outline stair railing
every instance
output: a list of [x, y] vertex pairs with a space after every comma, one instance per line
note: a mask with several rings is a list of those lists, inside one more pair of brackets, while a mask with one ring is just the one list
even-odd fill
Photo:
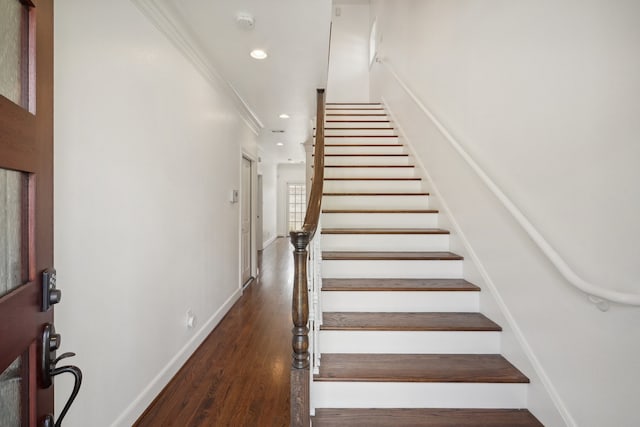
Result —
[[525, 216], [522, 212], [481, 168], [462, 146], [436, 117], [420, 100], [394, 70], [391, 64], [381, 58], [376, 57], [376, 62], [383, 64], [398, 83], [418, 107], [430, 120], [455, 150], [465, 161], [503, 205], [565, 279], [572, 285], [586, 294], [591, 302], [602, 311], [607, 311], [610, 306], [609, 301], [625, 305], [640, 306], [640, 293], [621, 291], [606, 288], [598, 284], [589, 282], [577, 274]]
[[[317, 98], [316, 131], [314, 158], [314, 174], [304, 222], [302, 229], [290, 232], [291, 242], [294, 248], [294, 275], [292, 309], [293, 328], [292, 333], [292, 344], [293, 352], [291, 372], [291, 413], [290, 426], [295, 427], [310, 427], [310, 363], [309, 340], [309, 286], [307, 264], [309, 254], [307, 248], [314, 237], [318, 228], [321, 208], [324, 176], [324, 122], [325, 98], [324, 89], [317, 89]], [[312, 282], [316, 282], [316, 263], [311, 266]], [[319, 251], [314, 251], [314, 258], [320, 257]], [[314, 317], [319, 316], [317, 308], [314, 308]], [[319, 285], [315, 284], [314, 289]]]

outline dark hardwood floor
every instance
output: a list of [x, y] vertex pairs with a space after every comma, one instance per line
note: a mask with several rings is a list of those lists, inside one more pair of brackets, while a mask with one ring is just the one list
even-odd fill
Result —
[[287, 239], [281, 238], [264, 250], [259, 261], [260, 277], [247, 288], [241, 298], [136, 423], [135, 426], [248, 426], [265, 426], [276, 427], [289, 425], [289, 400], [291, 353], [291, 299], [293, 275], [292, 247]]

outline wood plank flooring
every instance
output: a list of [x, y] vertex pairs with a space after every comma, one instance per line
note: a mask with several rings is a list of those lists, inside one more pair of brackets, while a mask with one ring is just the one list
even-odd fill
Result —
[[263, 251], [262, 258], [259, 262], [260, 277], [247, 288], [241, 298], [136, 423], [137, 427], [177, 426], [184, 427], [208, 426], [265, 426], [282, 427], [289, 426], [289, 401], [291, 353], [291, 301], [293, 269], [292, 247], [287, 239], [281, 238]]

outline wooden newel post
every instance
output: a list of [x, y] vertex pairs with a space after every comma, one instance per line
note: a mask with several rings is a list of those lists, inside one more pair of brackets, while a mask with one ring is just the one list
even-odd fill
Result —
[[292, 344], [293, 352], [291, 374], [291, 427], [309, 427], [310, 423], [309, 365], [310, 361], [308, 329], [309, 309], [307, 275], [307, 248], [309, 243], [310, 235], [307, 231], [294, 231], [290, 233], [292, 245], [294, 246], [294, 282], [292, 306], [292, 318], [294, 326], [292, 330]]

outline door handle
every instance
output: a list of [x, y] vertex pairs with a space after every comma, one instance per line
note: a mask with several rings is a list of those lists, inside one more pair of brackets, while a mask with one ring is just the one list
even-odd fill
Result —
[[58, 367], [56, 366], [61, 360], [75, 356], [75, 353], [69, 352], [64, 353], [56, 358], [56, 352], [61, 344], [61, 335], [56, 333], [55, 328], [52, 324], [46, 324], [43, 331], [41, 343], [42, 349], [41, 368], [41, 378], [42, 386], [46, 388], [50, 387], [53, 383], [53, 377], [66, 373], [73, 375], [74, 379], [74, 384], [72, 392], [69, 398], [63, 408], [57, 421], [54, 422], [53, 415], [48, 414], [43, 421], [43, 427], [60, 427], [64, 418], [79, 392], [82, 381], [82, 371], [77, 366], [69, 365]]

